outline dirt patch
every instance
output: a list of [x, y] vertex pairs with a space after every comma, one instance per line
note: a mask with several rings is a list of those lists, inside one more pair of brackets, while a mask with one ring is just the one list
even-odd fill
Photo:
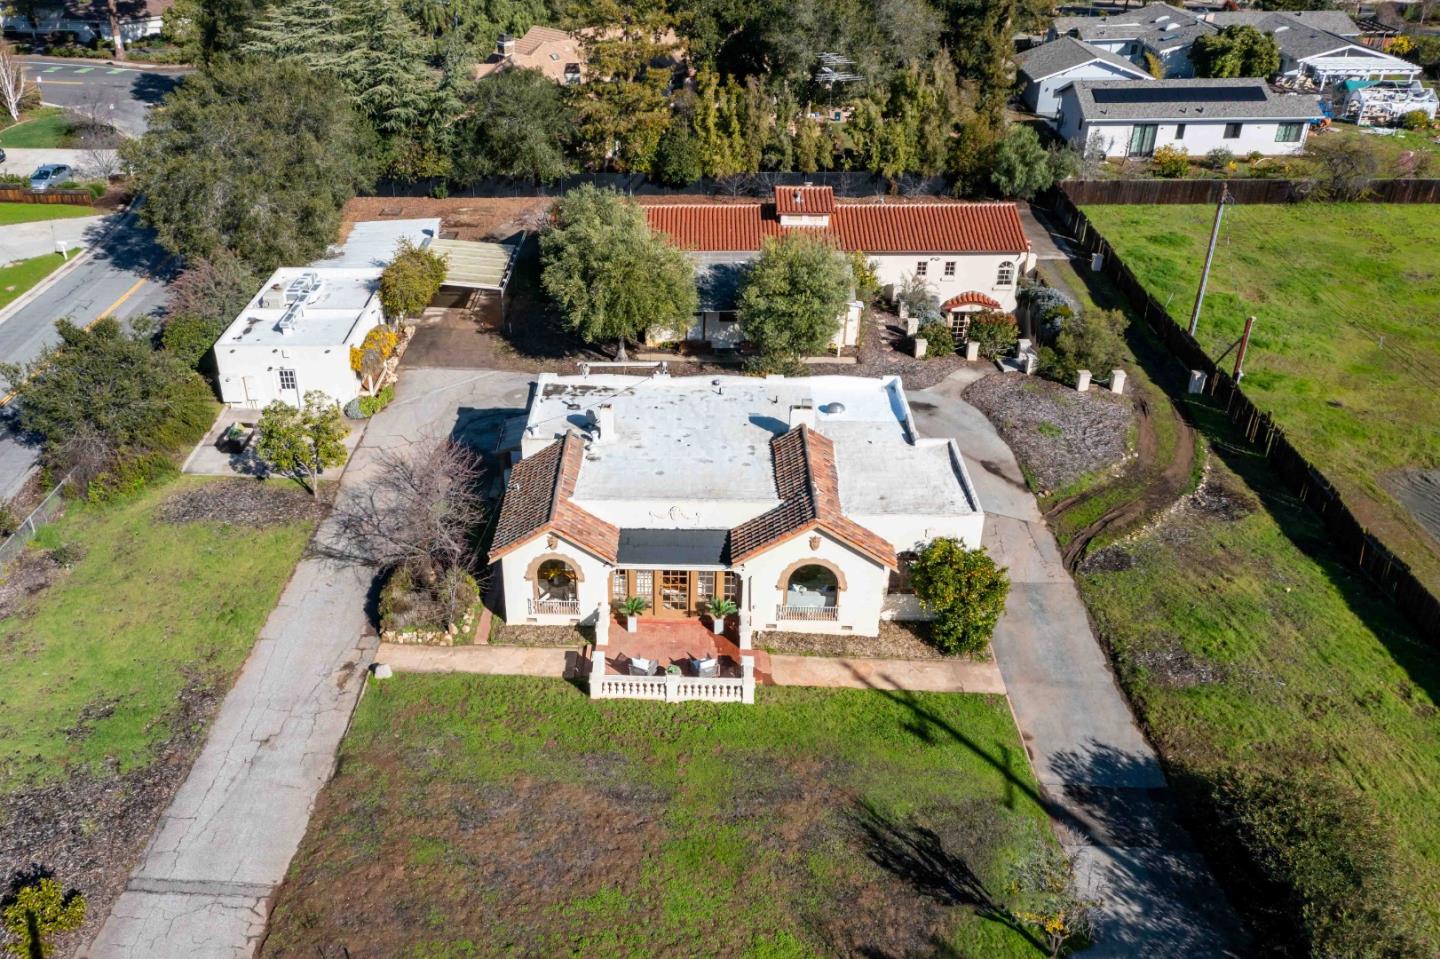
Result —
[[1433, 537], [1440, 541], [1440, 470], [1407, 469], [1390, 472], [1379, 477], [1381, 485], [1405, 507], [1420, 526]]
[[[65, 955], [94, 936], [123, 888], [158, 819], [187, 774], [220, 700], [220, 693], [212, 683], [196, 678], [181, 692], [168, 726], [173, 733], [150, 764], [124, 773], [112, 766], [96, 771], [77, 771], [59, 783], [26, 789], [0, 797], [0, 879], [8, 882], [16, 873], [36, 867], [55, 876], [66, 887], [82, 890], [88, 902], [85, 926], [57, 941], [56, 955]], [[120, 703], [108, 700], [87, 706], [71, 735], [84, 736], [86, 726], [114, 710]]]
[[1129, 665], [1144, 671], [1149, 681], [1160, 687], [1178, 689], [1221, 683], [1227, 679], [1228, 672], [1224, 667], [1187, 652], [1178, 636], [1169, 633], [1150, 636], [1145, 646], [1128, 654]]
[[1111, 468], [1126, 457], [1126, 438], [1133, 418], [1130, 398], [1097, 389], [1082, 393], [1053, 382], [1019, 375], [997, 374], [973, 382], [963, 393], [964, 399], [984, 412], [1017, 456], [1041, 495], [1066, 487], [1086, 475]]
[[776, 631], [757, 632], [754, 637], [754, 645], [775, 654], [832, 657], [919, 660], [936, 660], [947, 658], [927, 642], [928, 624], [921, 622], [903, 622], [881, 621], [878, 637], [832, 635]]
[[217, 522], [261, 528], [318, 519], [324, 515], [334, 494], [334, 484], [321, 484], [319, 497], [314, 497], [299, 488], [290, 488], [252, 479], [227, 479], [197, 486], [172, 495], [159, 506], [156, 515], [163, 522], [174, 524], [202, 522]]
[[33, 548], [24, 549], [0, 576], [0, 620], [24, 612], [31, 602], [62, 574], [63, 568], [51, 551]]

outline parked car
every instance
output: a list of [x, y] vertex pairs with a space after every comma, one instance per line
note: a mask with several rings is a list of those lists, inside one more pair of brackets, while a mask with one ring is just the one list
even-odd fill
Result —
[[30, 188], [35, 191], [43, 192], [73, 178], [73, 170], [70, 166], [63, 164], [44, 164], [33, 173], [30, 179]]

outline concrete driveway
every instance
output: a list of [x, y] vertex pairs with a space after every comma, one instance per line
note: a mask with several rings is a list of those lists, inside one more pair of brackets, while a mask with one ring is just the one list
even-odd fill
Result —
[[58, 251], [57, 244], [63, 243], [69, 255], [76, 255], [102, 232], [108, 218], [104, 216], [89, 216], [0, 226], [0, 264], [7, 264], [17, 260], [27, 259]]
[[14, 147], [5, 149], [5, 160], [0, 163], [0, 172], [28, 177], [39, 167], [45, 164], [58, 163], [67, 165], [76, 171], [76, 179], [98, 178], [109, 173], [117, 157], [117, 150], [88, 150], [64, 148], [24, 148]]
[[960, 398], [964, 387], [989, 371], [965, 369], [930, 389], [908, 393], [922, 435], [957, 438], [987, 517], [983, 542], [993, 557], [1009, 568], [1012, 584], [1008, 604], [992, 643], [1022, 736], [1063, 842], [1074, 860], [1084, 892], [1102, 903], [1099, 942], [1085, 956], [1243, 956], [1241, 926], [1192, 842], [1178, 824], [1160, 760], [1138, 728], [1091, 627], [1086, 610], [1010, 450], [981, 413]]
[[[299, 564], [216, 718], [199, 758], [161, 820], [126, 888], [85, 956], [101, 959], [249, 959], [263, 937], [271, 895], [282, 880], [306, 830], [315, 799], [332, 772], [336, 750], [348, 726], [378, 640], [366, 616], [366, 602], [374, 577], [372, 568], [328, 560], [313, 553]], [[394, 403], [374, 418], [341, 481], [342, 492], [367, 480], [380, 451], [457, 433], [484, 441], [526, 401], [529, 377], [524, 374], [448, 371], [403, 372]], [[316, 534], [321, 543], [335, 534], [327, 521]]]

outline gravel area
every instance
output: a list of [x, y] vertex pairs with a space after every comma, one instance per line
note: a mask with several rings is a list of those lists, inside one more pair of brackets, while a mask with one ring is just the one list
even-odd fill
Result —
[[1127, 436], [1134, 415], [1130, 399], [1098, 388], [1081, 394], [1068, 387], [1035, 377], [999, 373], [979, 379], [965, 390], [963, 397], [988, 417], [1015, 453], [1040, 495], [1059, 491], [1087, 474], [1104, 470], [1122, 461], [1127, 454]]
[[753, 641], [754, 645], [775, 654], [833, 657], [914, 660], [938, 660], [947, 658], [925, 641], [927, 624], [920, 622], [901, 622], [881, 621], [879, 636], [833, 635], [778, 631], [768, 632], [756, 631]]

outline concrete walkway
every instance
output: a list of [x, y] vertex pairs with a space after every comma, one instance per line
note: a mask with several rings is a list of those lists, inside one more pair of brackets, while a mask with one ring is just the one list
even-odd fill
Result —
[[1239, 923], [1193, 843], [1178, 824], [1160, 760], [1135, 723], [1091, 626], [1084, 606], [1011, 452], [981, 413], [960, 398], [962, 390], [986, 371], [960, 370], [932, 389], [912, 392], [910, 398], [922, 435], [957, 438], [986, 514], [985, 546], [1008, 569], [1012, 583], [1008, 606], [991, 641], [1021, 733], [1063, 843], [1075, 861], [1083, 892], [1103, 903], [1097, 944], [1084, 954], [1091, 957], [1243, 956], [1244, 940]]
[[1006, 688], [996, 663], [943, 660], [897, 660], [786, 655], [770, 656], [770, 676], [774, 685], [874, 689], [933, 692], [1005, 694]]
[[[346, 730], [378, 641], [364, 612], [374, 573], [366, 567], [340, 564], [314, 555], [302, 560], [270, 616], [235, 685], [225, 699], [197, 762], [159, 823], [126, 888], [84, 957], [91, 959], [250, 959], [261, 941], [272, 893], [282, 880], [306, 830], [315, 799], [332, 772], [336, 749]], [[394, 404], [370, 421], [365, 437], [341, 480], [342, 491], [368, 479], [379, 451], [450, 434], [465, 424], [478, 432], [495, 429], [524, 393], [524, 376], [473, 373], [449, 392], [424, 379], [403, 374]], [[334, 530], [326, 522], [316, 534], [322, 545]], [[476, 411], [499, 407], [488, 419]]]

